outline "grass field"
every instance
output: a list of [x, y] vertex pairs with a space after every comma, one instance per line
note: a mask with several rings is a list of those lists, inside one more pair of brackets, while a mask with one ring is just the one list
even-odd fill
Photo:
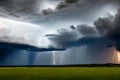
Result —
[[52, 67], [44, 67], [46, 68], [39, 67], [41, 68], [37, 67], [32, 68], [22, 67], [12, 67], [8, 68], [0, 68], [0, 80], [120, 80], [120, 67], [89, 67], [91, 68], [87, 67], [86, 68], [84, 67], [65, 67], [61, 68], [57, 67], [58, 68]]

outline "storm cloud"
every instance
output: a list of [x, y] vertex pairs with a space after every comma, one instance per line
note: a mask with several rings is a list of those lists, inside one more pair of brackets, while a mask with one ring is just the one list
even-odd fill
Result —
[[93, 43], [99, 40], [104, 39], [106, 39], [102, 41], [105, 42], [106, 42], [107, 45], [114, 45], [118, 51], [119, 49], [120, 51], [119, 47], [120, 49], [120, 42], [119, 44], [120, 38], [119, 40], [120, 35], [119, 31], [120, 29], [119, 25], [120, 19], [120, 13], [119, 9], [117, 13], [115, 16], [111, 16], [113, 15], [106, 17], [102, 18], [98, 18], [95, 22], [94, 20], [94, 24], [93, 22], [94, 26], [90, 26], [86, 24], [78, 25], [76, 27], [72, 26], [73, 27], [69, 29], [71, 30], [66, 30], [64, 29], [58, 30], [58, 35], [47, 35], [50, 40], [54, 43], [59, 46], [65, 47], [68, 48], [66, 47], [78, 46], [91, 44], [95, 44]]
[[[107, 58], [104, 61], [103, 56], [106, 54], [102, 53], [103, 50], [107, 48], [111, 49], [110, 48], [115, 46], [117, 50], [120, 50], [119, 35], [119, 30], [120, 11], [116, 12], [119, 7], [119, 5], [120, 1], [118, 0], [1, 0], [0, 3], [0, 38], [1, 54], [4, 53], [6, 54], [0, 56], [3, 57], [9, 54], [9, 52], [4, 51], [7, 48], [11, 55], [13, 54], [15, 59], [17, 54], [13, 53], [19, 53], [19, 55], [26, 55], [23, 53], [28, 53], [30, 58], [28, 62], [28, 64], [32, 65], [35, 63], [36, 55], [38, 59], [39, 58], [40, 58], [38, 62], [37, 63], [41, 62], [43, 65], [45, 61], [46, 63], [50, 61], [50, 64], [58, 64], [54, 62], [57, 62], [62, 64], [69, 63], [67, 64], [74, 63], [78, 63], [83, 61], [84, 59], [83, 64], [85, 62], [89, 62], [89, 58], [90, 59], [94, 57], [93, 62], [96, 61], [100, 62], [97, 58], [102, 58], [101, 62], [103, 62], [107, 61]], [[80, 57], [81, 53], [85, 57]], [[84, 54], [85, 52], [86, 51], [90, 54]], [[98, 48], [95, 51], [94, 48]], [[43, 53], [42, 54], [43, 51], [48, 51]], [[37, 53], [39, 53], [39, 56], [37, 56]], [[42, 58], [47, 57], [44, 59]], [[84, 61], [87, 60], [88, 58], [88, 61]], [[105, 55], [108, 56], [108, 54]], [[83, 47], [82, 49], [80, 48]], [[56, 54], [59, 53], [61, 54]], [[100, 56], [102, 57], [97, 57]], [[5, 57], [3, 60], [4, 61]]]

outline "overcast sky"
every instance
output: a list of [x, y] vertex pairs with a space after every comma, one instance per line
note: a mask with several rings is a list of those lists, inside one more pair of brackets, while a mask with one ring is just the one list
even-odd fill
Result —
[[[113, 48], [119, 48], [119, 45], [115, 37], [113, 41], [109, 39], [108, 40], [108, 36], [113, 39], [114, 34], [120, 35], [116, 33], [116, 29], [120, 29], [117, 23], [119, 23], [120, 15], [119, 17], [120, 12], [118, 10], [120, 1], [118, 0], [64, 0], [0, 0], [0, 42], [16, 43], [21, 44], [25, 44], [34, 46], [40, 48], [50, 48], [48, 47], [63, 49], [67, 49], [63, 51], [36, 52], [20, 51], [16, 51], [12, 50], [11, 52], [5, 52], [3, 48], [1, 48], [0, 52], [6, 55], [1, 55], [1, 57], [5, 56], [6, 57], [0, 60], [1, 64], [14, 64], [14, 65], [18, 62], [21, 64], [33, 64], [33, 63], [38, 65], [57, 64], [76, 64], [83, 63], [81, 64], [88, 63], [110, 63], [115, 62], [117, 61], [113, 61], [112, 56], [114, 52], [113, 53]], [[108, 45], [113, 45], [113, 46], [113, 47], [107, 48]], [[25, 61], [23, 61], [19, 62], [21, 59]], [[17, 59], [16, 62], [13, 60]], [[18, 58], [14, 57], [16, 56], [20, 58]], [[18, 53], [18, 55], [16, 54], [14, 53]], [[114, 44], [116, 45], [115, 47]], [[104, 54], [107, 53], [109, 54]]]

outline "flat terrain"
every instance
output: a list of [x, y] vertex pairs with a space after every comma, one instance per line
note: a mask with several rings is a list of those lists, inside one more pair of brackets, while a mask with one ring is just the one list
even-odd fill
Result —
[[7, 67], [5, 68], [0, 68], [0, 80], [120, 80], [120, 67], [43, 67], [45, 68], [41, 67], [33, 67], [35, 68], [27, 67]]

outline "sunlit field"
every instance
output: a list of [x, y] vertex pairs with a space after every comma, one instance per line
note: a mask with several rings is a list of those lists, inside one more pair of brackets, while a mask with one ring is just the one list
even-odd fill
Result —
[[0, 80], [120, 80], [120, 67], [89, 67], [91, 68], [87, 67], [44, 67], [46, 68], [42, 67], [32, 67], [34, 68], [30, 67], [12, 67], [8, 68], [9, 67], [5, 68], [0, 68]]

